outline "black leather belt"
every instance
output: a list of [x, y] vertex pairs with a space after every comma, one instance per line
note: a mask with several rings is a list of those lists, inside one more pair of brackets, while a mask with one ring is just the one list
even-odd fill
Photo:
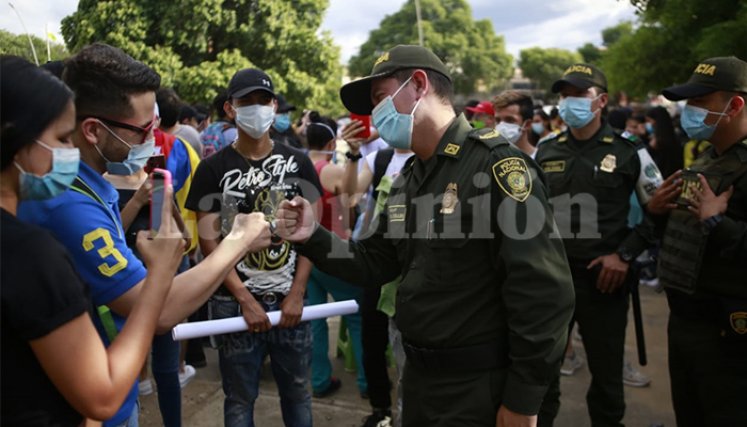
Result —
[[496, 342], [457, 348], [433, 349], [419, 348], [403, 342], [403, 347], [407, 358], [407, 362], [423, 370], [449, 372], [460, 372], [481, 371], [507, 367], [509, 363], [507, 348]]
[[[280, 302], [284, 299], [286, 295], [281, 293], [275, 292], [269, 292], [261, 294], [256, 293], [252, 292], [251, 294], [254, 296], [257, 301], [265, 303], [267, 305], [271, 305], [276, 304]], [[214, 295], [235, 299], [229, 290], [225, 286], [221, 285], [215, 292]]]

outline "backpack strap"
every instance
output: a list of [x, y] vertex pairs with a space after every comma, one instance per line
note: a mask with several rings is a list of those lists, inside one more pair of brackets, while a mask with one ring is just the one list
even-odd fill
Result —
[[[120, 232], [121, 232], [121, 226], [112, 213], [110, 209], [106, 204], [94, 190], [77, 175], [71, 186], [72, 190], [91, 198], [98, 203], [102, 205], [109, 214]], [[106, 305], [101, 305], [96, 307], [99, 318], [110, 343], [112, 343], [118, 334], [118, 333], [111, 311]], [[123, 231], [121, 236], [124, 236]]]
[[118, 330], [117, 329], [110, 309], [105, 305], [97, 306], [97, 313], [102, 324], [110, 344], [112, 343], [118, 334]]
[[393, 148], [385, 148], [377, 151], [374, 162], [374, 166], [372, 184], [373, 191], [372, 193], [372, 197], [374, 201], [378, 199], [378, 191], [376, 190], [386, 172], [386, 170], [395, 153]]

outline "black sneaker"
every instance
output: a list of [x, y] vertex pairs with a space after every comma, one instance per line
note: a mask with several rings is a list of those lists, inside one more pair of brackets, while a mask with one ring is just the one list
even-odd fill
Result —
[[329, 385], [323, 390], [316, 391], [316, 390], [311, 393], [314, 398], [323, 398], [328, 396], [334, 393], [341, 388], [341, 380], [331, 376]]
[[392, 427], [391, 420], [391, 410], [375, 410], [372, 414], [364, 419], [364, 423], [361, 427]]

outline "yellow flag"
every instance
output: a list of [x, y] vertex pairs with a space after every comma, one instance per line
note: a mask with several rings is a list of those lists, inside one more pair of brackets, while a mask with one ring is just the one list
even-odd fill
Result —
[[54, 33], [50, 32], [47, 32], [47, 36], [49, 40], [56, 42], [57, 40], [57, 38]]

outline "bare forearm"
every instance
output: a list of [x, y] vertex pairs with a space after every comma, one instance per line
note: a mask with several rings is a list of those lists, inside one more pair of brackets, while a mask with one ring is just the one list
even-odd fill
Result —
[[126, 230], [131, 226], [140, 210], [145, 206], [133, 197], [128, 202], [125, 206], [120, 213], [123, 229]]
[[305, 293], [307, 285], [313, 265], [309, 259], [303, 256], [299, 256], [296, 267], [296, 272], [291, 286], [290, 293], [292, 293], [303, 296]]
[[343, 183], [341, 195], [345, 201], [349, 201], [348, 205], [343, 204], [344, 207], [353, 207], [357, 202], [358, 197], [354, 197], [358, 186], [358, 179], [357, 162], [348, 161], [345, 167], [343, 175]]
[[191, 269], [177, 276], [174, 280], [174, 285], [168, 297], [159, 321], [159, 333], [166, 332], [200, 307], [232, 271], [235, 275], [234, 266], [244, 254], [244, 247], [240, 241], [232, 239], [226, 239], [219, 245], [201, 262]]
[[173, 272], [160, 269], [152, 269], [146, 276], [143, 290], [132, 309], [124, 326], [113, 342], [106, 350], [106, 364], [91, 363], [87, 368], [99, 373], [95, 375], [100, 380], [95, 382], [98, 386], [91, 384], [89, 397], [80, 400], [85, 409], [87, 416], [96, 419], [105, 419], [111, 417], [123, 402], [135, 381], [151, 347], [159, 315], [162, 310], [164, 301], [170, 287], [163, 282], [173, 280]]

